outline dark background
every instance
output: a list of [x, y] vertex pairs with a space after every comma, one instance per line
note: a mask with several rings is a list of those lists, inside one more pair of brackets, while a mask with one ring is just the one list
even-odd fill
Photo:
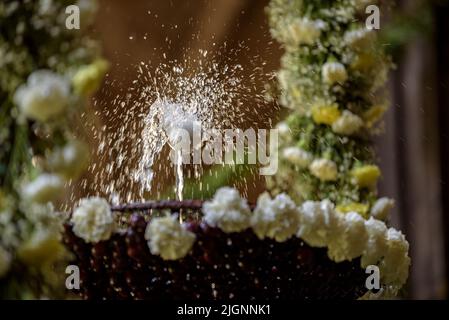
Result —
[[[389, 86], [393, 103], [386, 117], [384, 134], [376, 138], [379, 158], [383, 172], [383, 178], [380, 184], [380, 195], [387, 195], [396, 199], [396, 206], [392, 219], [392, 224], [404, 232], [411, 245], [412, 267], [406, 297], [417, 299], [447, 299], [449, 246], [447, 233], [449, 206], [449, 109], [449, 9], [447, 2], [435, 3], [431, 1], [400, 1], [399, 5], [388, 15], [387, 20], [395, 21], [395, 17], [405, 15], [405, 31], [414, 30], [413, 26], [417, 25], [416, 32], [406, 32], [394, 49], [389, 42], [384, 44], [393, 51], [397, 67], [391, 74]], [[153, 67], [164, 61], [178, 59], [202, 49], [212, 53], [222, 49], [225, 42], [228, 49], [237, 48], [243, 40], [246, 49], [235, 58], [243, 67], [253, 65], [254, 55], [267, 62], [266, 69], [274, 71], [278, 69], [282, 51], [269, 34], [265, 10], [268, 0], [152, 0], [101, 0], [99, 8], [98, 17], [93, 31], [102, 42], [106, 58], [111, 62], [110, 79], [121, 79], [121, 88], [106, 85], [96, 98], [99, 102], [94, 108], [108, 108], [110, 101], [123, 87], [130, 86], [136, 76], [134, 66], [141, 61], [150, 61]], [[256, 178], [256, 184], [249, 197], [253, 199], [263, 190], [263, 181]], [[430, 25], [420, 26], [423, 3], [430, 16]], [[104, 116], [101, 120], [105, 125], [113, 119]], [[266, 112], [275, 118], [277, 113], [274, 109]]]

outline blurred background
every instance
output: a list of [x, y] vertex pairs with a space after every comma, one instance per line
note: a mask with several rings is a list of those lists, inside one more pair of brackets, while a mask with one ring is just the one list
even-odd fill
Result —
[[[385, 48], [393, 55], [396, 66], [390, 77], [389, 87], [392, 100], [391, 107], [386, 116], [384, 133], [376, 138], [376, 145], [383, 174], [379, 193], [396, 199], [396, 206], [392, 216], [392, 224], [404, 232], [411, 245], [412, 267], [406, 297], [416, 299], [447, 299], [449, 265], [449, 237], [447, 233], [449, 225], [449, 109], [449, 5], [447, 1], [401, 1], [389, 12], [382, 12], [383, 21], [381, 28]], [[135, 66], [142, 61], [153, 67], [170, 60], [182, 60], [198, 54], [198, 50], [207, 50], [213, 59], [243, 65], [243, 79], [250, 78], [255, 65], [263, 63], [264, 72], [275, 72], [279, 67], [282, 48], [270, 37], [265, 9], [269, 0], [136, 0], [132, 1], [110, 0], [100, 0], [98, 18], [92, 31], [102, 43], [105, 57], [111, 62], [111, 69], [105, 84], [94, 100], [93, 107], [99, 114], [101, 124], [108, 128], [120, 126], [119, 120], [106, 111], [114, 104], [114, 98], [133, 85], [136, 75]], [[254, 105], [254, 108], [266, 108], [258, 120], [263, 128], [270, 121], [277, 122], [280, 113], [273, 103], [264, 106]], [[247, 191], [249, 199], [253, 200], [264, 190], [264, 181], [255, 175], [245, 182], [251, 186]], [[173, 177], [163, 177], [168, 185]], [[238, 175], [225, 180], [230, 183], [229, 179], [238, 180]], [[86, 176], [87, 186], [93, 177]], [[87, 187], [83, 193], [93, 192]], [[98, 166], [106, 165], [99, 160]]]

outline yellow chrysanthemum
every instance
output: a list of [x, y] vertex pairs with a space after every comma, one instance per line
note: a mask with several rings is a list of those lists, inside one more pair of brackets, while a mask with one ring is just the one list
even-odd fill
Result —
[[104, 76], [109, 68], [109, 65], [107, 61], [103, 59], [99, 59], [92, 63], [92, 64], [81, 67], [73, 77], [72, 82], [73, 87], [76, 94], [86, 96], [93, 94], [100, 86]]
[[336, 211], [343, 213], [356, 212], [358, 213], [365, 218], [368, 218], [369, 205], [367, 204], [353, 202], [351, 203], [341, 204], [336, 207]]
[[316, 104], [311, 109], [313, 121], [318, 124], [322, 124], [331, 125], [340, 118], [341, 114], [337, 104], [326, 105], [320, 104]]
[[353, 169], [351, 173], [353, 183], [363, 188], [364, 187], [371, 187], [375, 185], [377, 181], [381, 174], [381, 172], [379, 168], [375, 165], [367, 165], [365, 166]]
[[363, 114], [363, 118], [365, 121], [367, 128], [371, 128], [376, 122], [380, 120], [387, 109], [388, 108], [384, 105], [375, 105], [368, 110]]

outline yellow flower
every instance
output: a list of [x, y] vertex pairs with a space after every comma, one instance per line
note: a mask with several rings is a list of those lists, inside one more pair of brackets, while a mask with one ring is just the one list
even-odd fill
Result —
[[72, 79], [72, 83], [75, 93], [79, 95], [87, 96], [93, 94], [100, 86], [104, 76], [109, 68], [109, 65], [107, 61], [103, 59], [99, 59], [92, 63], [92, 64], [81, 67], [77, 72]]
[[356, 70], [363, 72], [367, 72], [371, 70], [375, 65], [376, 67], [376, 61], [377, 63], [376, 57], [371, 54], [367, 53], [362, 53], [357, 55], [354, 59], [351, 64], [351, 69]]
[[363, 115], [363, 119], [365, 120], [367, 128], [371, 128], [376, 122], [380, 120], [387, 109], [388, 108], [384, 105], [376, 105], [367, 110]]
[[321, 104], [317, 104], [312, 107], [311, 113], [312, 111], [312, 117], [315, 123], [320, 124], [324, 124], [331, 125], [340, 118], [341, 114], [341, 113], [338, 108], [338, 104], [325, 105]]
[[353, 169], [351, 173], [353, 183], [363, 188], [364, 187], [371, 187], [375, 185], [377, 181], [381, 174], [380, 170], [377, 166], [373, 165], [367, 165], [365, 166]]
[[367, 204], [353, 202], [351, 203], [341, 204], [336, 207], [337, 212], [345, 213], [354, 212], [358, 213], [365, 218], [368, 218], [368, 215], [369, 205]]

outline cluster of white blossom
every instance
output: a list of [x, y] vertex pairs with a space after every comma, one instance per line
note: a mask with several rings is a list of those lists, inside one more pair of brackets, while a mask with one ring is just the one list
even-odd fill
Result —
[[[101, 59], [88, 66], [83, 67], [74, 75], [73, 87], [68, 79], [49, 70], [39, 70], [34, 72], [29, 76], [28, 81], [17, 89], [14, 96], [14, 100], [23, 116], [29, 119], [43, 123], [64, 118], [64, 113], [69, 114], [67, 108], [76, 101], [74, 97], [78, 94], [90, 95], [98, 88], [107, 69], [107, 64]], [[45, 173], [24, 187], [25, 199], [41, 203], [56, 200], [66, 180], [76, 179], [83, 171], [87, 167], [89, 155], [87, 147], [83, 142], [71, 139], [62, 147], [56, 147], [48, 155], [46, 161], [46, 169], [54, 173]]]
[[21, 114], [30, 119], [44, 122], [61, 114], [69, 104], [70, 94], [70, 85], [69, 80], [48, 70], [39, 70], [34, 72], [28, 77], [28, 81], [17, 89], [14, 98], [15, 103], [17, 104]]
[[363, 217], [375, 216], [385, 220], [392, 202], [376, 201], [376, 184], [381, 175], [380, 169], [373, 164], [376, 159], [370, 136], [376, 131], [375, 124], [379, 122], [386, 109], [387, 101], [381, 90], [391, 63], [380, 44], [375, 30], [368, 30], [359, 18], [366, 0], [319, 1], [307, 2], [300, 0], [271, 0], [269, 7], [271, 33], [285, 49], [278, 76], [281, 104], [290, 109], [289, 116], [277, 126], [280, 133], [281, 159], [278, 174], [268, 179], [268, 186], [273, 194], [288, 192], [291, 197], [298, 201], [330, 199], [342, 211], [347, 212], [354, 208], [363, 209]]
[[[372, 217], [367, 220], [354, 211], [345, 214], [338, 212], [329, 200], [325, 200], [317, 202], [307, 201], [298, 207], [286, 194], [280, 194], [273, 199], [266, 193], [259, 197], [255, 210], [251, 217], [251, 226], [255, 234], [262, 239], [266, 237], [282, 242], [287, 240], [295, 235], [314, 247], [327, 247], [330, 259], [336, 262], [349, 261], [361, 256], [361, 267], [365, 268], [369, 265], [378, 265], [381, 271], [381, 277], [384, 284], [399, 289], [406, 281], [410, 264], [410, 259], [408, 255], [408, 243], [400, 232], [392, 228], [387, 228], [385, 223]], [[222, 221], [227, 222], [229, 218], [224, 213], [228, 210], [233, 212], [232, 217], [240, 215], [246, 218], [248, 214], [247, 206], [236, 206], [235, 203], [242, 201], [237, 192], [231, 192], [230, 188], [225, 188], [217, 191], [213, 201], [217, 205], [219, 204], [220, 215], [215, 217], [212, 226], [217, 226], [226, 232], [233, 232], [220, 227]], [[206, 203], [207, 210], [203, 209], [206, 213], [210, 209], [211, 203]], [[174, 250], [175, 244], [170, 242], [170, 250]], [[174, 241], [183, 241], [182, 237], [177, 236], [178, 240], [170, 239]], [[232, 194], [232, 201], [227, 202], [228, 196]], [[171, 218], [164, 219], [170, 219], [170, 226], [176, 222]], [[170, 228], [162, 229], [167, 235]], [[163, 250], [161, 246], [157, 246], [159, 251]], [[203, 219], [209, 224], [208, 219]]]
[[215, 195], [212, 201], [207, 201], [203, 206], [202, 210], [204, 214], [204, 219], [208, 225], [219, 228], [226, 232], [240, 232], [250, 227], [251, 223], [250, 219], [251, 217], [251, 211], [247, 203], [246, 199], [241, 198], [237, 190], [227, 187], [218, 190]]
[[262, 239], [266, 237], [281, 242], [285, 241], [295, 234], [299, 225], [299, 211], [295, 204], [287, 194], [279, 194], [273, 200], [268, 193], [264, 193], [258, 198], [257, 205], [252, 218], [252, 228], [257, 236]]
[[[98, 45], [85, 32], [93, 20], [97, 5], [97, 0], [79, 0], [72, 2], [51, 0], [23, 1], [12, 0], [0, 2], [0, 19], [2, 23], [0, 30], [0, 96], [5, 98], [0, 102], [1, 114], [0, 151], [0, 274], [4, 275], [7, 265], [20, 268], [20, 279], [15, 279], [16, 273], [10, 272], [2, 283], [6, 285], [0, 292], [10, 298], [22, 298], [25, 291], [40, 297], [42, 286], [60, 294], [62, 290], [55, 265], [67, 257], [61, 238], [62, 216], [54, 210], [52, 203], [64, 194], [64, 188], [67, 182], [78, 177], [87, 166], [89, 153], [86, 145], [76, 139], [72, 127], [73, 118], [79, 117], [87, 103], [87, 98], [99, 87], [107, 69], [107, 63], [99, 57]], [[70, 3], [80, 7], [82, 31], [74, 32], [66, 28], [65, 21], [67, 17], [65, 10]], [[102, 225], [106, 234], [107, 220], [86, 220], [84, 226], [78, 222], [79, 234], [86, 234]], [[89, 239], [95, 240], [107, 236], [96, 230]], [[86, 219], [98, 216], [91, 207]], [[18, 280], [23, 281], [20, 286], [6, 286]], [[27, 281], [28, 271], [37, 281]], [[76, 213], [81, 215], [82, 210]]]
[[108, 240], [116, 227], [113, 215], [110, 207], [108, 203], [105, 199], [94, 197], [95, 198], [82, 199], [78, 207], [74, 210], [70, 221], [73, 223], [73, 232], [79, 237], [90, 243], [90, 242], [95, 243], [104, 240]]

